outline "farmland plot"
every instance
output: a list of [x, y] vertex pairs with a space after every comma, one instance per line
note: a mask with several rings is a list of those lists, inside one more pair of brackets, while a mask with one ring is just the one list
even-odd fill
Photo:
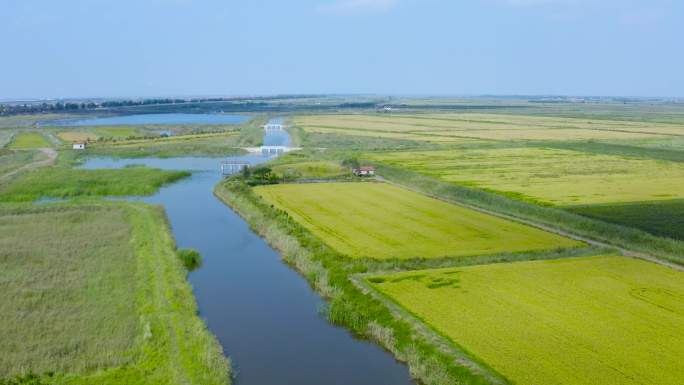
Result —
[[684, 198], [684, 164], [666, 161], [632, 158], [610, 155], [591, 154], [570, 150], [535, 148], [492, 148], [457, 150], [371, 153], [368, 158], [436, 177], [446, 181], [470, 185], [507, 193], [550, 204], [561, 205], [647, 201]]
[[517, 140], [521, 141], [540, 140], [614, 140], [666, 138], [684, 136], [684, 126], [652, 123], [526, 116], [464, 113], [459, 114], [391, 115], [328, 115], [300, 117], [295, 119], [295, 124], [309, 132], [333, 132], [344, 135], [392, 136], [398, 138], [436, 142], [450, 142], [468, 139], [502, 141]]
[[371, 277], [367, 281], [375, 288], [514, 382], [520, 384], [611, 384], [684, 384], [684, 333], [681, 327], [684, 322], [684, 273], [646, 261], [614, 256], [602, 256], [500, 264], [418, 271]]
[[258, 187], [254, 190], [268, 202], [286, 211], [295, 219], [336, 250], [351, 257], [396, 258], [462, 256], [508, 252], [517, 252], [579, 246], [579, 242], [523, 225], [434, 199], [386, 184], [376, 183], [319, 183], [315, 184], [287, 184]]

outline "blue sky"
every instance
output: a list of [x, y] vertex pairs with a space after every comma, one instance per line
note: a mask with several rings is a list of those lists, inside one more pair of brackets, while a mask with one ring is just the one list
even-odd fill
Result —
[[463, 94], [552, 94], [647, 96], [684, 96], [684, 0], [293, 0], [0, 0], [0, 98], [192, 95], [230, 95], [296, 93]]

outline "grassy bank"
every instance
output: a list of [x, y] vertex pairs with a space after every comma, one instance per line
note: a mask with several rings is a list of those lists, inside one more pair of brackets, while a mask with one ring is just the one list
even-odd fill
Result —
[[101, 169], [95, 170], [60, 167], [48, 167], [29, 172], [11, 183], [0, 187], [0, 201], [32, 201], [43, 197], [58, 198], [66, 198], [80, 196], [115, 196], [150, 195], [156, 192], [162, 185], [176, 181], [189, 175], [186, 171], [167, 171], [142, 167], [131, 167], [120, 169]]
[[186, 271], [176, 254], [174, 243], [161, 210], [144, 204], [124, 203], [85, 203], [80, 205], [68, 205], [36, 207], [11, 205], [0, 208], [0, 259], [4, 267], [0, 273], [3, 295], [0, 300], [3, 327], [0, 331], [0, 377], [8, 378], [32, 372], [46, 379], [45, 384], [225, 384], [229, 382], [228, 365], [217, 342], [198, 317], [192, 291], [185, 278]]

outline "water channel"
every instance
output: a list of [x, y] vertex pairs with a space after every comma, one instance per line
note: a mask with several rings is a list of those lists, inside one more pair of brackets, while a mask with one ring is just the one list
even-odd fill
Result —
[[[324, 302], [300, 275], [282, 262], [279, 255], [262, 239], [250, 230], [245, 221], [213, 196], [212, 189], [223, 178], [218, 171], [219, 158], [188, 158], [163, 159], [154, 158], [132, 159], [92, 158], [82, 166], [88, 168], [117, 168], [133, 164], [143, 164], [155, 168], [192, 171], [192, 176], [163, 188], [154, 196], [142, 198], [145, 202], [164, 205], [179, 248], [196, 248], [203, 256], [203, 265], [189, 275], [199, 308], [200, 314], [232, 360], [237, 385], [266, 385], [277, 384], [322, 385], [350, 384], [359, 385], [394, 385], [413, 384], [406, 367], [377, 345], [357, 339], [344, 329], [331, 325], [319, 311]], [[264, 143], [270, 145], [289, 145], [289, 138], [284, 130], [265, 133]], [[255, 165], [268, 159], [260, 156], [233, 157]]]

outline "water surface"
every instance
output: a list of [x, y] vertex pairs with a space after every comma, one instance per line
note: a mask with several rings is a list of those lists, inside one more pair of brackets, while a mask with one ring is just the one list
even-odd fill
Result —
[[104, 126], [127, 125], [183, 125], [187, 124], [206, 125], [240, 124], [250, 120], [252, 116], [246, 115], [214, 114], [163, 113], [165, 114], [140, 114], [93, 118], [81, 119], [68, 119], [48, 121], [43, 123], [44, 125], [63, 126]]
[[[165, 208], [179, 248], [195, 248], [203, 255], [203, 265], [189, 275], [201, 316], [224, 348], [224, 353], [231, 357], [236, 374], [236, 385], [276, 385], [286, 384], [309, 385], [405, 385], [412, 384], [406, 367], [377, 345], [356, 339], [343, 329], [332, 325], [318, 312], [324, 302], [301, 276], [282, 262], [277, 252], [251, 230], [244, 220], [217, 199], [212, 192], [214, 187], [221, 179], [218, 169], [220, 158], [122, 159], [96, 158], [85, 162], [84, 168], [118, 168], [133, 164], [142, 164], [156, 168], [194, 171], [192, 176], [161, 189], [156, 195], [141, 199], [149, 203], [162, 204]], [[233, 157], [254, 164], [267, 160], [259, 156]]]

